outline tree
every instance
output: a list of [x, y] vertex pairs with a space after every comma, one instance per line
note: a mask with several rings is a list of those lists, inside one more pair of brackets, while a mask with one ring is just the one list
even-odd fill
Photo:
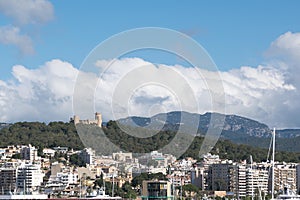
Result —
[[[0, 147], [6, 147], [9, 145], [26, 145], [31, 144], [38, 148], [38, 154], [42, 155], [43, 148], [50, 148], [58, 146], [66, 146], [75, 150], [81, 149], [84, 147], [82, 142], [73, 123], [51, 122], [47, 125], [45, 123], [35, 122], [18, 122], [0, 130]], [[151, 131], [144, 128], [128, 127], [131, 132], [135, 132], [142, 133], [150, 136], [143, 138], [133, 137], [132, 135], [128, 134], [120, 129], [115, 121], [110, 121], [102, 129], [108, 139], [119, 147], [130, 152], [143, 153], [158, 149], [167, 144], [173, 139], [176, 134], [176, 126], [166, 126], [158, 133], [152, 136]], [[243, 138], [237, 134], [237, 137], [240, 137], [241, 143], [246, 141], [253, 146], [241, 144], [236, 144], [228, 140], [219, 140], [211, 152], [211, 153], [219, 155], [221, 159], [225, 158], [237, 161], [243, 160], [252, 155], [254, 161], [258, 162], [266, 160], [266, 156], [265, 149], [257, 148], [257, 146], [263, 146], [268, 147], [269, 138], [250, 138]], [[281, 149], [285, 149], [287, 152], [286, 152], [276, 151], [276, 161], [295, 162], [300, 162], [300, 152], [288, 152], [293, 150], [300, 150], [300, 146], [296, 144], [300, 143], [300, 137], [296, 137], [294, 138], [279, 138], [277, 144]], [[200, 135], [193, 138], [193, 142], [185, 153], [180, 158], [191, 157], [200, 160], [199, 151], [205, 138]], [[83, 129], [91, 128], [92, 135], [98, 130], [92, 125], [83, 125]], [[108, 146], [107, 151], [110, 152], [112, 147]], [[234, 133], [224, 132], [224, 134], [232, 134]], [[185, 142], [185, 138], [183, 138], [181, 142]], [[98, 140], [94, 140], [96, 146]], [[183, 136], [188, 138], [188, 134]], [[154, 165], [157, 163], [149, 163]]]
[[166, 175], [164, 175], [164, 174], [160, 172], [160, 173], [149, 174], [147, 173], [142, 173], [139, 175], [133, 178], [132, 182], [132, 186], [134, 187], [141, 186], [143, 181], [146, 180], [151, 180], [155, 179], [162, 180], [167, 180]]
[[136, 191], [133, 189], [129, 182], [125, 182], [122, 187], [122, 190], [124, 193], [125, 194], [121, 197], [125, 198], [136, 199], [137, 195]]
[[74, 154], [69, 157], [69, 162], [74, 165], [77, 166], [81, 167], [86, 165], [85, 164], [84, 162], [78, 154]]
[[17, 154], [12, 155], [12, 159], [21, 159], [21, 154], [19, 153], [15, 153]]
[[183, 185], [182, 188], [183, 190], [183, 194], [186, 194], [187, 193], [190, 198], [192, 196], [192, 192], [194, 192], [196, 194], [198, 193], [199, 189], [198, 187], [192, 184], [185, 184], [187, 185]]

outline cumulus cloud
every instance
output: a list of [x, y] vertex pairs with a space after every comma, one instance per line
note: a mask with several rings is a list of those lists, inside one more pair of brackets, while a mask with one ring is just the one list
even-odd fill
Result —
[[[223, 104], [217, 104], [223, 100], [218, 95], [223, 90], [226, 100], [225, 104], [227, 113], [236, 114], [252, 118], [276, 127], [299, 127], [300, 121], [298, 115], [300, 107], [299, 94], [300, 81], [297, 77], [298, 73], [293, 72], [300, 68], [295, 56], [300, 49], [293, 41], [300, 38], [300, 34], [286, 33], [273, 42], [268, 50], [269, 56], [264, 65], [254, 66], [243, 66], [237, 69], [221, 72], [210, 71], [203, 69], [197, 70], [193, 68], [176, 65], [172, 66], [151, 63], [139, 58], [126, 58], [113, 60], [98, 60], [95, 65], [99, 72], [106, 72], [101, 74], [89, 73], [76, 69], [69, 63], [58, 60], [49, 61], [37, 69], [31, 70], [22, 65], [14, 66], [12, 70], [13, 78], [8, 81], [0, 81], [0, 103], [1, 121], [38, 120], [46, 121], [57, 120], [68, 120], [71, 115], [79, 113], [80, 109], [84, 114], [81, 118], [93, 118], [93, 112], [84, 113], [86, 109], [84, 105], [86, 96], [82, 96], [83, 106], [76, 106], [73, 114], [72, 102], [74, 87], [79, 73], [82, 77], [81, 81], [85, 85], [76, 94], [80, 96], [87, 89], [92, 89], [92, 95], [86, 102], [93, 102], [92, 109], [102, 113], [105, 120], [113, 119], [130, 115], [150, 116], [157, 113], [183, 109], [192, 112], [203, 113], [209, 111], [224, 112]], [[223, 88], [211, 88], [207, 87], [207, 81], [214, 83], [218, 78], [222, 78]], [[193, 101], [193, 96], [197, 100], [196, 104], [183, 105]], [[290, 43], [293, 47], [289, 48], [287, 43]], [[212, 106], [212, 101], [217, 103]]]
[[21, 53], [26, 55], [29, 54], [33, 54], [34, 52], [34, 50], [31, 38], [30, 37], [26, 35], [22, 35], [19, 28], [14, 26], [3, 26], [5, 27], [0, 27], [0, 43], [7, 45], [14, 45], [18, 47], [20, 49]]
[[[135, 90], [128, 91], [132, 93], [127, 105], [122, 104], [123, 106], [117, 118], [132, 115], [150, 116], [159, 112], [164, 112], [181, 109], [192, 112], [198, 112], [203, 113], [209, 111], [224, 113], [224, 104], [227, 113], [233, 114], [237, 114], [253, 118], [272, 125], [283, 126], [289, 121], [288, 116], [281, 123], [278, 119], [278, 115], [279, 108], [286, 109], [285, 107], [290, 105], [287, 100], [289, 96], [295, 94], [297, 89], [296, 86], [288, 82], [287, 78], [282, 70], [270, 65], [261, 65], [257, 67], [244, 66], [238, 69], [231, 70], [227, 72], [215, 72], [202, 69], [189, 68], [179, 65], [169, 66], [158, 64], [157, 66], [138, 58], [126, 58], [112, 63], [109, 61], [98, 61], [97, 66], [104, 67], [111, 63], [109, 67], [105, 72], [103, 77], [97, 89], [103, 95], [96, 98], [96, 108], [105, 112], [105, 116], [112, 116], [111, 108], [113, 104], [111, 102], [118, 87], [126, 88], [123, 82], [119, 83], [135, 69], [145, 66], [153, 69], [158, 69], [161, 76], [167, 79], [173, 79], [176, 84], [186, 81], [191, 90], [174, 91], [170, 85], [159, 85], [155, 84], [136, 86]], [[197, 98], [198, 107], [182, 108], [180, 99], [186, 96], [194, 96]], [[207, 81], [216, 82], [221, 77], [224, 86], [220, 88], [212, 88], [207, 85]], [[152, 75], [150, 71], [146, 72], [136, 73], [136, 79], [143, 80]], [[167, 68], [174, 70], [184, 79], [177, 80], [172, 76]], [[226, 98], [225, 103], [222, 98], [218, 99], [219, 90], [223, 90]], [[218, 101], [223, 101], [218, 105]]]
[[54, 10], [52, 5], [49, 1], [45, 0], [8, 0], [10, 1], [4, 0], [0, 0], [0, 12], [7, 16], [11, 18], [13, 18], [14, 22], [21, 25], [32, 24], [39, 24], [47, 22], [54, 18]]
[[72, 110], [72, 102], [73, 88], [78, 71], [77, 69], [73, 67], [70, 63], [59, 60], [52, 60], [36, 69], [29, 69], [21, 65], [17, 65], [12, 68], [13, 79], [6, 82], [2, 81], [0, 83], [0, 105], [1, 103], [0, 112], [1, 114], [0, 121], [42, 121], [61, 120], [66, 121], [68, 116], [71, 116]]
[[49, 21], [54, 18], [54, 10], [52, 5], [49, 1], [45, 0], [0, 0], [0, 13], [6, 16], [10, 19], [12, 19], [12, 24], [0, 27], [0, 43], [6, 45], [13, 45], [17, 47], [23, 55], [33, 54], [34, 50], [33, 43], [31, 37], [27, 34], [21, 33], [23, 27], [29, 24], [33, 24], [33, 25], [45, 23]]
[[242, 67], [239, 69], [232, 70], [228, 72], [222, 72], [223, 81], [226, 95], [226, 108], [228, 113], [238, 114], [255, 119], [273, 126], [280, 127], [285, 126], [288, 120], [288, 115], [284, 121], [280, 121], [276, 112], [277, 107], [282, 109], [285, 105], [283, 103], [284, 99], [296, 92], [296, 87], [288, 82], [282, 72], [274, 67], [270, 66], [259, 66], [255, 68], [251, 67]]
[[300, 33], [286, 32], [273, 41], [270, 46], [266, 53], [266, 57], [271, 64], [281, 70], [282, 74], [285, 78], [286, 81], [295, 86], [295, 90], [292, 92], [282, 94], [278, 93], [270, 98], [272, 114], [274, 126], [282, 124], [288, 127], [299, 127], [300, 122], [299, 120], [299, 114], [300, 106], [299, 102], [300, 96], [299, 90], [300, 86], [300, 80], [298, 76], [300, 72]]
[[271, 46], [267, 53], [270, 56], [279, 56], [284, 59], [284, 58], [289, 59], [293, 58], [294, 59], [298, 59], [299, 61], [300, 40], [300, 33], [298, 33], [286, 32], [275, 40], [276, 41], [272, 42]]

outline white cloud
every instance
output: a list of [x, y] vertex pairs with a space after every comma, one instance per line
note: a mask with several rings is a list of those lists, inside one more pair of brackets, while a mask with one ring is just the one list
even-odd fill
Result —
[[[276, 127], [299, 127], [300, 121], [298, 116], [300, 107], [300, 95], [298, 91], [300, 87], [300, 81], [294, 71], [300, 68], [294, 57], [300, 48], [291, 41], [300, 39], [300, 34], [286, 33], [273, 42], [269, 50], [269, 59], [262, 65], [255, 67], [245, 66], [225, 72], [214, 72], [201, 69], [200, 74], [194, 69], [177, 65], [169, 66], [160, 64], [156, 65], [138, 58], [126, 58], [119, 60], [115, 60], [105, 72], [97, 84], [97, 74], [79, 71], [69, 63], [58, 60], [53, 60], [34, 70], [30, 70], [23, 66], [14, 66], [12, 70], [13, 79], [9, 81], [0, 81], [0, 105], [1, 121], [38, 120], [46, 121], [55, 120], [68, 120], [73, 113], [72, 106], [72, 101], [74, 86], [78, 73], [82, 73], [85, 87], [95, 89], [95, 96], [87, 100], [95, 104], [95, 111], [101, 112], [106, 120], [113, 118], [111, 103], [112, 98], [116, 106], [114, 112], [118, 112], [117, 117], [129, 115], [152, 115], [158, 112], [165, 112], [182, 108], [180, 100], [190, 101], [194, 94], [199, 101], [199, 112], [215, 111], [219, 112], [223, 110], [222, 105], [217, 103], [212, 107], [211, 102], [212, 92], [217, 98], [221, 88], [215, 88], [210, 91], [202, 77], [213, 83], [217, 81], [218, 75], [222, 78], [226, 100], [226, 109], [227, 113], [237, 114], [252, 118]], [[99, 70], [103, 71], [110, 61], [102, 60], [95, 63]], [[115, 95], [119, 88], [120, 94], [129, 95], [128, 99], [116, 98], [121, 96]], [[184, 109], [192, 112], [196, 112], [194, 104], [189, 107], [185, 105]], [[147, 84], [138, 81], [147, 81], [150, 77], [155, 79]], [[89, 117], [93, 117], [93, 113], [86, 113]], [[288, 43], [295, 47], [289, 49]], [[159, 85], [158, 81], [166, 81]], [[216, 99], [216, 103], [223, 100]], [[85, 110], [84, 106], [78, 108]]]
[[[127, 58], [120, 60], [116, 60], [109, 70], [104, 75], [98, 85], [96, 85], [97, 77], [95, 74], [82, 72], [84, 77], [84, 82], [88, 88], [95, 89], [95, 110], [101, 112], [106, 120], [114, 118], [111, 103], [112, 98], [122, 105], [113, 111], [120, 112], [120, 108], [125, 110], [115, 117], [124, 117], [129, 114], [136, 115], [149, 116], [159, 112], [164, 112], [181, 109], [180, 100], [195, 95], [199, 102], [199, 108], [198, 112], [215, 111], [221, 111], [224, 109], [218, 105], [214, 105], [214, 110], [212, 110], [211, 99], [211, 94], [218, 91], [210, 91], [205, 84], [205, 81], [197, 76], [195, 69], [178, 66], [155, 65], [138, 58]], [[13, 79], [6, 82], [0, 81], [0, 112], [2, 113], [0, 121], [39, 120], [45, 121], [58, 120], [68, 120], [73, 113], [72, 106], [72, 100], [75, 81], [79, 71], [69, 63], [58, 60], [52, 60], [37, 69], [31, 70], [18, 64], [12, 68]], [[287, 100], [284, 104], [284, 99], [288, 99], [289, 95], [295, 93], [295, 89], [293, 85], [286, 83], [284, 77], [279, 70], [271, 67], [258, 66], [257, 68], [245, 67], [227, 72], [220, 72], [223, 81], [226, 98], [226, 108], [229, 113], [239, 114], [270, 123], [276, 120], [274, 113], [290, 104]], [[131, 80], [130, 73], [136, 74], [134, 70], [138, 70], [141, 66], [145, 66], [149, 68], [148, 73], [139, 73], [139, 80], [147, 79], [147, 76], [151, 76], [151, 72], [160, 73], [160, 76], [172, 81], [166, 83], [171, 85], [155, 84], [158, 82], [154, 82], [144, 85], [136, 85], [130, 94], [129, 101], [125, 100], [125, 106], [121, 100], [112, 95], [119, 89], [127, 88], [126, 84]], [[180, 90], [174, 89], [177, 85], [179, 89], [184, 88], [184, 81], [174, 75], [170, 77], [170, 69], [175, 71], [186, 80], [192, 91], [188, 88]], [[209, 79], [215, 79], [217, 72], [210, 72], [202, 69], [200, 73]], [[183, 109], [193, 112], [197, 112], [193, 106]], [[290, 119], [285, 115], [286, 119], [282, 120], [282, 125]], [[87, 113], [86, 117], [92, 117], [94, 113]], [[94, 96], [88, 101], [94, 103]], [[100, 61], [104, 64], [108, 61]], [[85, 100], [84, 95], [81, 100]]]
[[34, 52], [34, 50], [31, 38], [30, 37], [26, 35], [22, 35], [20, 32], [20, 30], [18, 27], [10, 26], [3, 26], [5, 27], [0, 27], [0, 43], [7, 45], [13, 45], [17, 46], [20, 50], [22, 54], [33, 54]]
[[290, 59], [290, 58], [294, 58], [299, 59], [300, 43], [300, 33], [298, 33], [286, 32], [275, 40], [276, 41], [272, 42], [270, 49], [268, 50], [268, 54], [272, 56], [281, 56], [281, 59], [284, 55], [285, 56]]
[[[34, 49], [32, 39], [29, 34], [20, 33], [25, 30], [23, 26], [30, 24], [34, 24], [33, 25], [45, 23], [49, 21], [54, 18], [54, 10], [52, 5], [49, 1], [45, 0], [0, 0], [0, 12], [6, 16], [13, 21], [10, 25], [0, 27], [0, 44], [9, 45], [14, 45], [19, 49], [22, 54], [26, 55], [34, 53]], [[31, 28], [29, 25], [29, 29]]]
[[[199, 71], [201, 76], [197, 75], [197, 70], [193, 68], [188, 68], [178, 65], [174, 66], [158, 65], [157, 66], [138, 58], [125, 58], [127, 59], [117, 60], [113, 62], [100, 60], [96, 64], [101, 72], [105, 72], [96, 91], [96, 110], [101, 111], [108, 119], [124, 117], [131, 115], [149, 116], [161, 111], [184, 110], [203, 113], [209, 111], [224, 112], [224, 108], [218, 102], [222, 102], [222, 98], [218, 95], [223, 88], [209, 88], [206, 83], [208, 81], [212, 83], [217, 82], [220, 77], [222, 78], [226, 100], [226, 109], [228, 113], [237, 114], [253, 118], [278, 127], [289, 125], [296, 126], [297, 120], [291, 124], [288, 115], [281, 113], [280, 109], [285, 110], [292, 105], [288, 98], [297, 92], [296, 86], [288, 82], [284, 71], [273, 66], [269, 65], [254, 67], [246, 66], [226, 72], [214, 72], [201, 69]], [[194, 94], [197, 97], [199, 109], [194, 106], [183, 108], [180, 101], [186, 97], [192, 97]], [[130, 86], [134, 80], [146, 80], [153, 72], [155, 76], [154, 81], [148, 85], [136, 84], [135, 87]], [[174, 91], [173, 88], [183, 88], [182, 82], [186, 81], [193, 91], [188, 91], [187, 89]], [[172, 81], [164, 85], [156, 85], [157, 81], [163, 82], [164, 78]], [[173, 70], [181, 76], [186, 78], [181, 79], [169, 73]], [[115, 93], [117, 92], [124, 92], [118, 97]], [[112, 104], [111, 99], [118, 102]], [[105, 66], [110, 63], [108, 70]], [[141, 74], [137, 69], [142, 69]], [[285, 117], [277, 117], [282, 114]], [[173, 82], [175, 87], [171, 87]], [[146, 66], [148, 70], [143, 69]], [[157, 75], [154, 71], [158, 71]]]
[[0, 12], [1, 12], [5, 15], [11, 18], [15, 21], [15, 23], [22, 25], [31, 24], [39, 24], [47, 22], [54, 18], [54, 10], [52, 5], [49, 1], [45, 0], [0, 0]]
[[58, 60], [52, 60], [37, 69], [32, 70], [20, 65], [14, 66], [12, 70], [13, 74], [13, 79], [6, 82], [2, 81], [0, 83], [0, 105], [4, 105], [0, 107], [0, 121], [37, 121], [66, 120], [68, 116], [71, 116], [72, 110], [72, 102], [73, 88], [78, 71], [78, 70], [69, 63]]
[[296, 86], [293, 85], [287, 82], [286, 77], [283, 76], [282, 71], [270, 66], [259, 66], [255, 68], [249, 67], [241, 67], [240, 69], [232, 70], [228, 72], [222, 72], [222, 74], [226, 95], [226, 108], [229, 113], [243, 115], [266, 123], [272, 126], [281, 127], [289, 121], [287, 114], [285, 121], [280, 121], [275, 110], [278, 108], [282, 108], [286, 105], [282, 104], [283, 99], [288, 97], [296, 92]]

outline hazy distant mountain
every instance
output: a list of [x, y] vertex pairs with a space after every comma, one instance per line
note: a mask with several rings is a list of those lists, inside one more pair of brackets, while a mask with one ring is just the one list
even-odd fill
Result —
[[6, 123], [0, 123], [0, 130], [3, 128], [10, 126], [12, 124]]
[[[203, 134], [207, 132], [209, 126], [217, 127], [222, 129], [224, 134], [229, 133], [237, 133], [241, 135], [253, 136], [258, 137], [270, 137], [271, 131], [268, 126], [264, 124], [254, 120], [239, 116], [235, 115], [225, 115], [217, 113], [206, 113], [202, 115], [198, 114], [185, 112], [176, 111], [174, 112], [164, 113], [158, 114], [150, 118], [142, 117], [130, 117], [118, 120], [121, 124], [125, 124], [129, 126], [139, 126], [151, 129], [161, 129], [162, 126], [165, 129], [178, 129], [179, 125], [183, 127], [184, 130], [187, 130], [187, 133], [195, 133], [188, 130], [195, 130], [195, 126], [198, 131], [196, 132]], [[214, 118], [225, 119], [224, 124], [221, 124], [218, 120], [217, 123], [211, 122], [211, 119], [214, 114]]]
[[[268, 148], [269, 146], [272, 130], [267, 125], [248, 118], [235, 115], [225, 115], [217, 113], [212, 113], [198, 114], [185, 112], [175, 111], [176, 112], [162, 113], [149, 118], [143, 117], [130, 117], [118, 120], [119, 123], [129, 126], [140, 126], [148, 129], [161, 130], [173, 130], [177, 131], [180, 125], [180, 131], [191, 134], [195, 134], [195, 133], [203, 135], [207, 132], [209, 126], [220, 128], [222, 128], [221, 138], [229, 140], [236, 143], [250, 145], [258, 147]], [[300, 152], [300, 148], [296, 144], [300, 142], [300, 130], [297, 129], [276, 130], [277, 141], [276, 147], [279, 150], [295, 151]], [[217, 118], [224, 119], [223, 124], [217, 122], [217, 123], [210, 124], [210, 120], [213, 115]]]
[[276, 136], [282, 138], [290, 138], [299, 137], [300, 135], [300, 129], [284, 129], [282, 130], [277, 130], [276, 132]]

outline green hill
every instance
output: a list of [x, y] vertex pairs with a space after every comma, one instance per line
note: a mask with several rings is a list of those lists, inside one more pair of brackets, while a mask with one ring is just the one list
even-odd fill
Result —
[[[8, 145], [31, 144], [41, 149], [45, 147], [66, 146], [75, 149], [80, 149], [84, 148], [83, 144], [78, 136], [77, 131], [73, 123], [53, 122], [48, 124], [37, 122], [19, 122], [0, 130], [0, 146], [5, 147]], [[161, 131], [153, 136], [152, 137], [140, 138], [129, 135], [122, 131], [117, 125], [116, 121], [110, 121], [103, 129], [106, 138], [107, 138], [113, 143], [120, 147], [125, 151], [129, 151], [138, 153], [145, 152], [149, 152], [167, 144], [175, 137], [176, 132], [172, 131]], [[248, 159], [251, 154], [256, 162], [266, 160], [267, 154], [267, 150], [262, 148], [253, 147], [242, 144], [235, 144], [228, 140], [220, 139], [210, 153], [219, 154], [221, 158], [231, 159], [236, 161]], [[197, 135], [189, 148], [182, 157], [190, 156], [199, 160], [199, 151], [204, 138]], [[276, 160], [290, 162], [300, 162], [300, 153], [282, 152], [276, 152]], [[91, 130], [95, 134], [101, 129], [95, 126], [89, 125], [82, 125], [82, 127]], [[140, 128], [131, 127], [130, 131], [145, 131], [145, 135], [150, 133]], [[92, 138], [97, 146], [98, 141]], [[182, 138], [182, 143], [186, 139]]]

